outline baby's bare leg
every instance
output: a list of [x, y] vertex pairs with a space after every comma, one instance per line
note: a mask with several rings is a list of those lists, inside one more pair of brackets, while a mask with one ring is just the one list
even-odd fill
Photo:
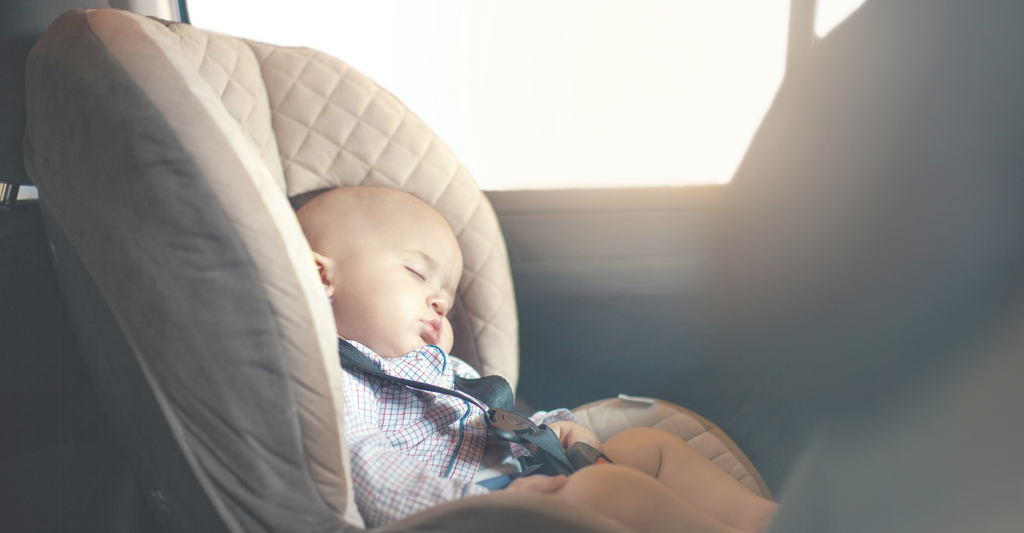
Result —
[[555, 496], [582, 508], [611, 519], [626, 528], [637, 533], [740, 533], [735, 529], [724, 525], [675, 495], [664, 485], [647, 475], [634, 469], [616, 465], [599, 464], [584, 468], [571, 475], [563, 487], [556, 492]]
[[616, 464], [630, 467], [654, 477], [676, 495], [722, 523], [740, 530], [754, 532], [762, 530], [779, 506], [756, 495], [731, 476], [716, 466], [679, 438], [667, 432], [650, 428], [633, 428], [616, 435], [604, 443], [604, 451]]

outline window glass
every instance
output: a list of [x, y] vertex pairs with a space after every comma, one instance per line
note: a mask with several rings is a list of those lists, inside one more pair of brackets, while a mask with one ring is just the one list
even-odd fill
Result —
[[113, 8], [125, 10], [147, 16], [153, 16], [162, 19], [180, 21], [181, 19], [179, 6], [177, 0], [108, 0], [108, 4]]
[[675, 185], [725, 183], [731, 178], [783, 77], [789, 0], [680, 0], [676, 1], [510, 0], [467, 1], [449, 0], [288, 0], [188, 0], [190, 20], [198, 27], [281, 45], [308, 46], [341, 58], [397, 96], [438, 134], [485, 189], [517, 189]]
[[38, 193], [36, 187], [29, 185], [22, 185], [19, 190], [16, 200], [38, 200]]
[[819, 37], [823, 37], [860, 7], [863, 5], [865, 0], [817, 0], [815, 7], [815, 34]]

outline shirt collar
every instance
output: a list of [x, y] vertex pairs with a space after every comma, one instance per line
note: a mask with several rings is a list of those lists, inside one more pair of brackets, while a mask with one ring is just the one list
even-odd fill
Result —
[[385, 358], [378, 355], [371, 349], [358, 342], [349, 340], [349, 343], [368, 357], [373, 364], [381, 369], [385, 374], [400, 378], [447, 388], [454, 388], [454, 373], [443, 350], [433, 345], [428, 345], [396, 358]]

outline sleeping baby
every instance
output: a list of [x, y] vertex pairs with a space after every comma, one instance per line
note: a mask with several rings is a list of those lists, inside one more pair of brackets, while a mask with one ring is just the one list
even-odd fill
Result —
[[[560, 500], [601, 515], [635, 532], [696, 531], [762, 531], [778, 506], [757, 496], [674, 435], [650, 428], [635, 428], [619, 433], [603, 444], [566, 409], [536, 413], [529, 419], [552, 428], [564, 448], [582, 441], [602, 451], [615, 464], [594, 464], [567, 476], [524, 475], [520, 457], [528, 453], [523, 447], [496, 438], [487, 431], [481, 406], [450, 395], [414, 388], [345, 366], [345, 437], [349, 446], [356, 503], [369, 527], [381, 526], [443, 502], [485, 494], [495, 490], [532, 492]], [[447, 221], [428, 204], [409, 194], [381, 187], [354, 187], [329, 190], [305, 204], [297, 215], [312, 249], [326, 294], [330, 297], [339, 336], [369, 359], [383, 374], [452, 389], [456, 377], [479, 378], [475, 369], [448, 353], [454, 343], [449, 317], [462, 271], [462, 251]]]

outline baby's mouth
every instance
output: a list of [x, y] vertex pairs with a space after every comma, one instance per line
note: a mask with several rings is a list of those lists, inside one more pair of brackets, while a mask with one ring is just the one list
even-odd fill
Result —
[[440, 319], [435, 319], [431, 320], [427, 320], [421, 321], [425, 327], [421, 337], [425, 341], [430, 344], [436, 344], [439, 342], [440, 338], [442, 323]]

